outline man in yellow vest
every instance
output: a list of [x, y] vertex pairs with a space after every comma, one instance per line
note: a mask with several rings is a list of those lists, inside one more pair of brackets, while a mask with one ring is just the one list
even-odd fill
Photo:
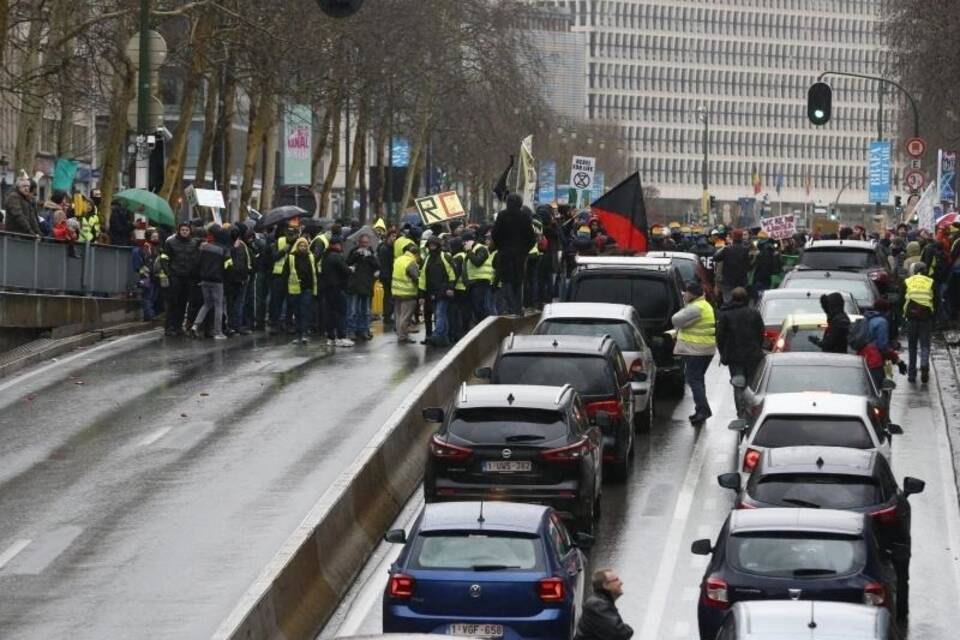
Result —
[[419, 288], [427, 304], [432, 305], [434, 324], [431, 332], [429, 320], [425, 315], [427, 335], [423, 343], [432, 346], [449, 346], [450, 331], [449, 312], [455, 293], [456, 275], [451, 260], [441, 247], [441, 241], [439, 237], [432, 235], [426, 241], [427, 254], [419, 274]]
[[495, 275], [492, 256], [482, 238], [476, 236], [473, 231], [469, 231], [464, 234], [464, 246], [467, 254], [464, 263], [464, 277], [473, 313], [473, 321], [478, 323], [492, 313], [492, 285]]
[[284, 264], [282, 274], [287, 280], [287, 299], [288, 315], [291, 311], [295, 317], [298, 337], [292, 342], [306, 345], [308, 341], [306, 335], [311, 323], [313, 300], [317, 292], [317, 272], [315, 259], [310, 250], [309, 242], [305, 237], [300, 237], [294, 242], [292, 251], [287, 257]]
[[904, 301], [903, 316], [907, 323], [909, 359], [908, 363], [908, 382], [916, 383], [918, 345], [920, 353], [920, 370], [922, 383], [929, 382], [929, 357], [934, 314], [934, 280], [926, 275], [927, 267], [923, 262], [917, 262], [911, 265], [911, 275], [903, 281], [903, 295]]
[[[283, 277], [283, 272], [286, 261], [294, 242], [298, 238], [299, 226], [278, 224], [275, 233], [275, 239], [271, 246], [271, 259], [273, 263], [269, 297], [269, 317], [270, 327], [268, 332], [272, 335], [277, 333], [282, 329], [281, 320], [287, 296], [287, 280]], [[291, 316], [288, 309], [286, 320], [288, 324]]]
[[695, 413], [688, 418], [694, 426], [701, 426], [712, 414], [706, 395], [705, 376], [716, 350], [716, 325], [714, 309], [704, 296], [704, 292], [700, 283], [695, 281], [687, 285], [684, 294], [685, 307], [672, 316], [671, 322], [678, 331], [673, 354], [683, 357], [686, 381], [691, 390], [695, 405]]
[[414, 342], [409, 336], [411, 328], [411, 321], [418, 302], [418, 293], [419, 271], [417, 260], [418, 246], [411, 242], [406, 244], [403, 253], [394, 260], [391, 284], [391, 292], [395, 303], [396, 327], [399, 343], [409, 343]]

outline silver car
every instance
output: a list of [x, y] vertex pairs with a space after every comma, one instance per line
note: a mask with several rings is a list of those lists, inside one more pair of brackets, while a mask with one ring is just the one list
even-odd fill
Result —
[[594, 336], [610, 335], [620, 348], [631, 377], [631, 385], [634, 397], [634, 426], [637, 431], [648, 430], [653, 421], [654, 403], [654, 384], [656, 377], [656, 365], [651, 351], [644, 339], [639, 317], [634, 307], [627, 305], [603, 303], [581, 303], [569, 302], [548, 304], [544, 307], [541, 319], [533, 331], [534, 335], [561, 335]]
[[725, 618], [723, 626], [717, 636], [717, 640], [837, 640], [902, 640], [892, 620], [890, 613], [886, 608], [843, 602], [772, 600], [739, 602], [735, 604]]

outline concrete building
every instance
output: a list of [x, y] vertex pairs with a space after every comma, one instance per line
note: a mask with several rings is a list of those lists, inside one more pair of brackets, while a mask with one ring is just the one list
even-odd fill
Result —
[[544, 66], [544, 75], [533, 80], [538, 83], [543, 96], [560, 115], [571, 120], [580, 120], [585, 117], [587, 87], [585, 83], [589, 43], [586, 33], [572, 31], [575, 24], [573, 9], [566, 7], [548, 6], [540, 8], [528, 29], [530, 36], [529, 41], [537, 49]]

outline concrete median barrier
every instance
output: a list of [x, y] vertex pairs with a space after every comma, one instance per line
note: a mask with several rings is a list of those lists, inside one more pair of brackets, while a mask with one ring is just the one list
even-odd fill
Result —
[[324, 494], [214, 634], [215, 639], [272, 640], [291, 640], [314, 637], [333, 612], [368, 557], [421, 481], [427, 453], [427, 443], [436, 426], [422, 422], [421, 408], [444, 405], [474, 370], [492, 356], [503, 338], [513, 332], [524, 334], [534, 327], [537, 315], [521, 318], [493, 317], [478, 325], [447, 354], [416, 387], [350, 466]]

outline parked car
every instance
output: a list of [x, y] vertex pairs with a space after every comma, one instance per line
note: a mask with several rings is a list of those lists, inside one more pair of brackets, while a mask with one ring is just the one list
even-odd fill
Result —
[[[760, 299], [758, 309], [764, 321], [764, 349], [771, 350], [779, 335], [783, 321], [790, 315], [811, 313], [816, 314], [823, 313], [820, 303], [820, 297], [832, 292], [827, 289], [798, 289], [777, 289], [765, 291]], [[849, 316], [860, 314], [860, 310], [853, 295], [847, 292], [842, 292], [845, 304], [845, 310]]]
[[875, 241], [843, 240], [811, 240], [802, 249], [797, 268], [801, 270], [807, 269], [837, 271], [850, 271], [864, 274], [877, 285], [881, 293], [887, 293], [891, 288], [892, 276], [888, 262]]
[[524, 638], [552, 638], [568, 640], [573, 637], [585, 588], [586, 561], [581, 550], [591, 547], [593, 539], [584, 533], [571, 536], [552, 507], [491, 501], [427, 504], [408, 534], [402, 529], [387, 532], [386, 541], [405, 545], [391, 568], [383, 598], [383, 632], [388, 633], [422, 633], [516, 640]]
[[839, 640], [903, 640], [888, 610], [867, 605], [824, 601], [784, 601], [746, 601], [735, 603], [726, 615], [721, 629], [715, 640]]
[[889, 460], [891, 455], [891, 436], [904, 433], [899, 425], [880, 420], [872, 413], [867, 399], [861, 396], [816, 392], [767, 394], [759, 415], [750, 423], [742, 419], [731, 421], [729, 428], [740, 433], [737, 461], [743, 472], [753, 471], [759, 461], [761, 453], [767, 449], [797, 446], [816, 446], [847, 447], [866, 450], [877, 450]]
[[653, 353], [657, 367], [657, 388], [662, 392], [668, 392], [678, 397], [683, 395], [685, 384], [682, 360], [673, 354], [675, 338], [667, 332], [673, 328], [670, 321], [672, 315], [684, 306], [682, 294], [683, 281], [678, 269], [667, 258], [619, 257], [577, 257], [577, 265], [567, 289], [567, 302], [601, 302], [632, 305], [637, 311], [646, 341]]
[[581, 399], [572, 386], [554, 387], [523, 385], [464, 385], [447, 411], [436, 407], [423, 410], [424, 420], [442, 425], [430, 442], [424, 480], [426, 502], [493, 499], [549, 504], [564, 516], [575, 520], [578, 530], [592, 531], [599, 509], [602, 475], [602, 437], [599, 428], [591, 424]]
[[876, 285], [867, 274], [847, 271], [832, 271], [797, 269], [786, 274], [781, 284], [781, 289], [827, 289], [833, 291], [851, 293], [861, 311], [873, 309], [877, 300], [881, 297], [881, 293]]
[[[622, 353], [614, 340], [609, 337], [552, 336], [548, 335], [528, 336], [511, 335], [503, 340], [491, 368], [480, 368], [475, 372], [478, 378], [488, 378], [492, 383], [509, 385], [526, 384], [557, 386], [571, 383], [582, 399], [587, 415], [601, 427], [603, 438], [603, 460], [613, 478], [620, 480], [625, 479], [633, 459], [634, 447], [633, 417], [635, 412], [631, 380]], [[601, 423], [597, 418], [601, 413], [607, 418]]]
[[867, 604], [895, 611], [898, 597], [895, 570], [888, 557], [877, 544], [872, 522], [861, 514], [829, 509], [770, 509], [736, 510], [730, 513], [714, 546], [708, 539], [696, 540], [691, 547], [692, 553], [712, 556], [701, 582], [698, 618], [700, 637], [704, 640], [715, 640], [730, 606], [745, 600], [821, 600]]
[[756, 468], [743, 485], [739, 473], [722, 474], [718, 478], [719, 485], [738, 492], [737, 508], [789, 507], [837, 509], [862, 513], [872, 519], [877, 540], [881, 548], [893, 554], [898, 583], [900, 618], [906, 617], [909, 604], [909, 566], [912, 549], [911, 534], [911, 509], [908, 496], [924, 491], [925, 483], [917, 478], [905, 477], [902, 490], [898, 485], [888, 461], [877, 452], [835, 447], [787, 447], [764, 451]]
[[533, 335], [566, 335], [597, 336], [610, 335], [620, 349], [629, 370], [634, 397], [634, 425], [637, 430], [648, 430], [652, 424], [655, 402], [654, 397], [656, 372], [657, 368], [652, 353], [644, 338], [640, 321], [635, 309], [629, 305], [598, 303], [553, 303], [545, 306], [541, 315], [541, 319], [533, 331]]
[[[827, 325], [827, 316], [823, 313], [815, 313], [813, 314], [796, 314], [788, 316], [783, 322], [772, 349], [773, 353], [793, 352], [808, 353], [822, 353], [821, 348], [809, 341], [809, 336], [822, 337]], [[863, 316], [853, 315], [850, 318], [851, 323]]]
[[699, 256], [695, 253], [667, 251], [651, 251], [646, 253], [647, 258], [665, 258], [670, 259], [672, 264], [677, 268], [685, 285], [697, 281], [703, 288], [706, 298], [712, 305], [716, 303], [713, 283]]

